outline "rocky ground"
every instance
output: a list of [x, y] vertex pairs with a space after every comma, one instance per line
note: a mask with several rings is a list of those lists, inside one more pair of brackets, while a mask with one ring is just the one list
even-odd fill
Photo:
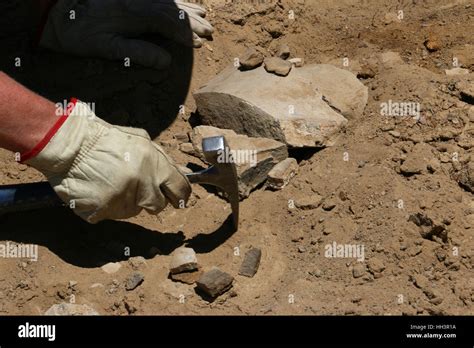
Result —
[[[393, 1], [388, 0], [340, 1], [285, 0], [264, 2], [207, 0], [208, 17], [215, 28], [215, 37], [196, 52], [190, 91], [195, 92], [251, 47], [268, 57], [276, 54], [282, 44], [288, 45], [292, 58], [303, 58], [306, 65], [323, 62], [351, 71], [368, 90], [368, 102], [362, 114], [351, 118], [339, 131], [333, 145], [322, 148], [289, 149], [289, 156], [298, 160], [298, 172], [284, 189], [275, 191], [261, 184], [242, 201], [240, 228], [234, 234], [227, 219], [231, 209], [224, 199], [200, 186], [195, 186], [189, 209], [167, 209], [157, 217], [144, 213], [126, 221], [110, 221], [88, 226], [67, 210], [49, 209], [0, 217], [0, 242], [33, 243], [39, 245], [38, 262], [6, 257], [0, 261], [0, 314], [44, 314], [51, 306], [65, 302], [84, 306], [56, 306], [50, 311], [95, 312], [108, 315], [147, 314], [425, 314], [473, 315], [474, 289], [473, 265], [474, 193], [473, 139], [474, 131], [474, 1], [455, 0]], [[157, 139], [179, 164], [205, 165], [190, 152], [186, 134], [191, 131], [196, 105], [190, 92], [183, 114]], [[42, 176], [32, 169], [14, 162], [12, 153], [0, 150], [0, 185], [42, 180]], [[388, 101], [420, 104], [420, 117], [383, 116], [381, 107]], [[335, 243], [364, 246], [364, 259], [329, 256], [326, 250]], [[195, 272], [170, 276], [170, 267], [180, 274], [174, 259], [177, 253], [189, 253], [184, 268]], [[259, 268], [254, 276], [252, 268], [259, 258]], [[184, 246], [194, 249], [196, 254], [179, 248]], [[249, 249], [246, 267], [240, 269]]]

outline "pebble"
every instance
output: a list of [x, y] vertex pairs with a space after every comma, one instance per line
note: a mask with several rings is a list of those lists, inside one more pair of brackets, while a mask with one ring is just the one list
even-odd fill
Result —
[[333, 198], [329, 198], [324, 201], [322, 206], [323, 210], [328, 211], [329, 211], [335, 208], [336, 204], [336, 200]]
[[366, 269], [365, 265], [361, 263], [357, 263], [353, 266], [352, 271], [353, 277], [356, 278], [362, 277], [365, 273]]
[[438, 51], [441, 47], [439, 42], [437, 38], [433, 36], [432, 36], [425, 40], [424, 45], [427, 49], [428, 51], [433, 52]]
[[105, 273], [111, 274], [115, 273], [121, 268], [121, 264], [118, 262], [111, 262], [101, 266], [101, 268]]
[[194, 148], [193, 144], [191, 143], [185, 142], [187, 143], [181, 143], [179, 146], [179, 150], [182, 152], [193, 156], [197, 156], [198, 154]]
[[295, 158], [287, 158], [280, 162], [273, 167], [268, 173], [267, 183], [268, 187], [273, 189], [278, 190], [282, 189], [287, 186], [290, 181], [296, 174], [298, 170], [298, 164]]
[[424, 289], [428, 287], [428, 279], [424, 276], [420, 274], [415, 274], [412, 278], [413, 281], [415, 286], [421, 289]]
[[125, 289], [128, 291], [134, 290], [137, 287], [144, 281], [144, 275], [139, 272], [133, 272], [126, 280], [125, 285]]
[[463, 68], [453, 68], [451, 69], [445, 69], [445, 74], [448, 76], [453, 76], [469, 74], [471, 72], [467, 69]]
[[261, 256], [262, 253], [260, 249], [256, 248], [253, 248], [246, 252], [246, 253], [243, 261], [240, 268], [239, 273], [241, 275], [248, 277], [253, 277], [256, 273], [258, 270], [260, 264]]
[[385, 270], [385, 266], [381, 260], [377, 258], [373, 257], [368, 262], [368, 266], [369, 270], [372, 274], [379, 273], [383, 272]]
[[254, 48], [250, 48], [239, 58], [240, 66], [240, 70], [250, 70], [258, 67], [263, 63], [264, 59], [263, 55], [255, 49]]
[[203, 271], [199, 268], [198, 270], [190, 272], [185, 272], [174, 274], [170, 274], [170, 277], [172, 280], [187, 284], [192, 284], [196, 283], [198, 279], [202, 276]]
[[277, 57], [268, 57], [264, 60], [266, 72], [273, 73], [279, 76], [287, 76], [292, 68], [292, 64], [289, 62]]
[[176, 249], [173, 253], [172, 258], [170, 264], [170, 272], [173, 274], [180, 273], [186, 271], [193, 271], [198, 269], [198, 265], [196, 255], [193, 249], [185, 247], [181, 247]]
[[301, 198], [296, 200], [295, 202], [295, 206], [299, 209], [305, 210], [309, 210], [316, 209], [320, 205], [322, 201], [322, 197], [321, 196], [317, 194], [313, 194], [313, 195]]
[[209, 271], [204, 273], [197, 282], [197, 287], [205, 293], [211, 297], [214, 298], [218, 296], [231, 288], [234, 278], [229, 274], [224, 272], [217, 268], [213, 268], [213, 269]]
[[304, 59], [302, 58], [292, 58], [288, 60], [291, 64], [297, 68], [305, 66], [304, 65]]
[[174, 133], [174, 138], [180, 143], [186, 143], [190, 141], [188, 133], [176, 133], [175, 135]]
[[276, 56], [284, 60], [288, 59], [290, 55], [290, 49], [288, 45], [287, 44], [284, 44], [280, 45], [277, 51]]
[[146, 265], [146, 261], [144, 257], [140, 256], [135, 256], [137, 257], [130, 257], [128, 260], [128, 262], [132, 268], [132, 269], [136, 270], [140, 268], [141, 266]]

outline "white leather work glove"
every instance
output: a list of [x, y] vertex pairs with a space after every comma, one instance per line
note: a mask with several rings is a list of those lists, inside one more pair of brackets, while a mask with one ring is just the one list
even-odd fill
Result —
[[[143, 208], [152, 213], [157, 213], [164, 209], [168, 202], [177, 208], [183, 208], [191, 192], [189, 181], [177, 168], [160, 147], [151, 141], [149, 136], [144, 129], [113, 126], [98, 118], [86, 104], [77, 101], [68, 117], [63, 116], [38, 148], [34, 149], [23, 156], [24, 163], [33, 166], [45, 175], [57, 194], [67, 205], [71, 206], [76, 214], [90, 223], [94, 223], [107, 219], [123, 219], [137, 215]], [[53, 132], [52, 138], [44, 145]]]
[[123, 60], [127, 58], [141, 65], [160, 69], [165, 68], [171, 63], [171, 57], [166, 50], [150, 42], [136, 38], [141, 35], [154, 33], [184, 45], [198, 47], [202, 45], [200, 37], [206, 37], [212, 34], [213, 28], [209, 22], [204, 19], [205, 11], [201, 6], [175, 0], [59, 0], [50, 12], [40, 40], [40, 45], [54, 51], [89, 57], [97, 57], [115, 60]]

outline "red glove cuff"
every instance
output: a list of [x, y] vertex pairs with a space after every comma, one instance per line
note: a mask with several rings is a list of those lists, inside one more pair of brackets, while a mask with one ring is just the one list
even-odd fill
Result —
[[56, 123], [53, 126], [46, 134], [42, 140], [35, 146], [30, 150], [20, 155], [21, 163], [22, 163], [34, 157], [41, 152], [51, 139], [57, 132], [65, 122], [67, 118], [74, 108], [77, 102], [77, 98], [71, 98], [70, 102], [67, 107], [62, 116], [60, 116]]

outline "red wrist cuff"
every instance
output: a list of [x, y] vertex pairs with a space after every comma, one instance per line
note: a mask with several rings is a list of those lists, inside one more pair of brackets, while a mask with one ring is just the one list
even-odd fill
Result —
[[56, 123], [53, 126], [46, 134], [42, 140], [35, 146], [30, 150], [20, 155], [21, 163], [22, 163], [34, 157], [41, 152], [51, 139], [57, 132], [65, 122], [67, 118], [74, 108], [77, 102], [77, 98], [71, 98], [70, 102], [67, 107], [62, 116], [60, 116]]

